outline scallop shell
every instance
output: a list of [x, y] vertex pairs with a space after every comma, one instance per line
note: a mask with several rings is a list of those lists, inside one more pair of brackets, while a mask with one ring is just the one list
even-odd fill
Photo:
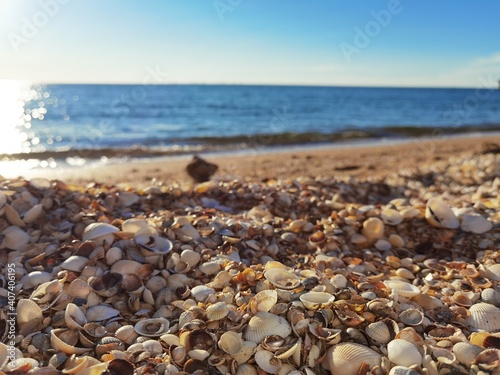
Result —
[[20, 328], [20, 334], [24, 336], [29, 333], [36, 331], [40, 328], [43, 318], [42, 310], [40, 308], [34, 301], [27, 299], [20, 299], [17, 305], [17, 322]]
[[388, 343], [387, 347], [388, 355], [389, 360], [394, 364], [403, 366], [420, 365], [422, 362], [423, 358], [416, 345], [408, 341], [401, 339], [396, 339]]
[[279, 371], [282, 365], [281, 360], [274, 357], [273, 353], [269, 352], [265, 350], [258, 350], [255, 354], [254, 358], [259, 368], [266, 372], [266, 373], [275, 374]]
[[323, 292], [312, 292], [303, 293], [299, 298], [306, 308], [311, 310], [326, 309], [330, 307], [334, 303], [335, 297], [329, 293]]
[[97, 321], [101, 321], [109, 319], [119, 315], [120, 311], [109, 306], [105, 305], [97, 305], [87, 309], [86, 316], [88, 321], [90, 322]]
[[500, 363], [500, 349], [487, 349], [479, 353], [472, 364], [477, 364], [480, 369], [488, 370], [492, 370], [491, 374], [495, 375], [499, 375]]
[[98, 245], [105, 245], [111, 246], [115, 238], [114, 233], [119, 231], [118, 228], [108, 223], [96, 222], [88, 225], [84, 230], [82, 234], [82, 240], [85, 241], [92, 240]]
[[216, 320], [220, 320], [226, 317], [229, 313], [230, 309], [228, 304], [224, 302], [218, 302], [211, 305], [206, 308], [206, 314], [208, 319], [213, 321]]
[[245, 340], [251, 341], [259, 344], [266, 336], [273, 335], [277, 335], [284, 338], [291, 334], [292, 330], [290, 324], [282, 317], [266, 312], [257, 312], [250, 320], [245, 331], [244, 336]]
[[491, 230], [493, 226], [492, 222], [479, 215], [474, 215], [466, 214], [463, 218], [460, 226], [462, 230], [466, 232], [470, 232], [478, 234], [482, 234], [487, 232]]
[[371, 217], [363, 222], [363, 227], [362, 234], [370, 241], [375, 241], [383, 237], [384, 233], [384, 225], [383, 221], [377, 218]]
[[421, 374], [417, 371], [413, 369], [403, 366], [393, 366], [389, 372], [389, 375], [419, 375]]
[[470, 310], [471, 316], [467, 320], [468, 324], [473, 328], [479, 330], [483, 330], [489, 332], [495, 332], [500, 331], [500, 308], [490, 304], [486, 303], [478, 303], [471, 306]]
[[490, 288], [485, 288], [481, 293], [481, 300], [485, 302], [497, 306], [495, 307], [500, 307], [500, 292], [494, 289]]
[[379, 321], [369, 324], [365, 329], [366, 334], [373, 340], [378, 343], [386, 344], [393, 339], [398, 332], [398, 327], [396, 323], [392, 320], [386, 320], [384, 321]]
[[276, 290], [267, 289], [257, 293], [251, 300], [249, 304], [253, 310], [251, 310], [255, 312], [259, 311], [268, 312], [276, 305], [278, 300], [278, 296]]
[[62, 352], [66, 354], [75, 354], [79, 355], [91, 350], [91, 348], [80, 348], [75, 346], [78, 341], [78, 335], [75, 331], [63, 329], [53, 329], [51, 332], [51, 344], [54, 349], [58, 351]]
[[65, 318], [66, 326], [71, 329], [79, 330], [83, 329], [83, 326], [87, 323], [87, 319], [85, 315], [79, 307], [73, 303], [69, 303], [66, 307], [65, 312]]
[[471, 299], [468, 294], [460, 291], [456, 291], [450, 298], [455, 304], [460, 306], [467, 307], [471, 307], [473, 303]]
[[382, 356], [373, 350], [365, 346], [355, 343], [341, 343], [336, 345], [335, 345], [329, 349], [325, 360], [328, 367], [332, 374], [354, 375], [358, 374], [361, 366], [365, 364], [371, 368], [381, 365]]
[[406, 325], [415, 326], [419, 325], [423, 322], [424, 316], [424, 315], [421, 311], [416, 309], [411, 308], [401, 312], [400, 317], [401, 322], [402, 322]]
[[167, 319], [163, 318], [153, 318], [141, 320], [134, 325], [135, 330], [139, 335], [149, 337], [158, 337], [164, 334], [168, 331], [170, 327], [170, 323]]
[[134, 326], [130, 325], [124, 325], [116, 330], [115, 335], [117, 338], [129, 345], [135, 342], [135, 341], [139, 335], [135, 330]]
[[387, 280], [383, 282], [385, 286], [393, 290], [393, 292], [395, 291], [400, 295], [404, 297], [412, 297], [417, 295], [421, 293], [419, 288], [416, 286], [409, 283], [397, 280]]
[[426, 208], [425, 217], [430, 224], [436, 227], [443, 228], [456, 229], [459, 225], [459, 221], [452, 209], [448, 206], [438, 197], [435, 197], [428, 200]]
[[494, 281], [500, 281], [500, 263], [496, 264], [490, 265], [484, 268], [485, 269], [480, 271], [482, 276]]
[[257, 370], [254, 366], [249, 364], [243, 363], [244, 364], [239, 365], [235, 374], [236, 375], [258, 375], [258, 371]]
[[255, 342], [248, 341], [244, 341], [241, 350], [237, 353], [232, 355], [232, 358], [240, 365], [248, 361], [253, 355], [256, 349], [257, 345]]
[[232, 355], [236, 354], [241, 351], [244, 344], [244, 341], [241, 333], [237, 333], [232, 331], [228, 331], [223, 333], [220, 338], [218, 344], [221, 349], [228, 354]]
[[392, 209], [384, 209], [381, 213], [381, 215], [382, 221], [386, 224], [395, 226], [396, 225], [400, 224], [403, 220], [404, 219], [402, 215], [396, 210]]
[[111, 266], [110, 272], [122, 274], [132, 273], [136, 273], [138, 269], [143, 265], [137, 261], [126, 259], [123, 260], [120, 260], [115, 263]]
[[459, 362], [465, 365], [470, 365], [480, 352], [484, 350], [484, 348], [464, 342], [457, 342], [453, 347], [453, 352]]
[[273, 285], [277, 288], [287, 290], [292, 290], [297, 288], [301, 283], [300, 278], [293, 273], [285, 269], [279, 268], [272, 268], [264, 272], [264, 277]]

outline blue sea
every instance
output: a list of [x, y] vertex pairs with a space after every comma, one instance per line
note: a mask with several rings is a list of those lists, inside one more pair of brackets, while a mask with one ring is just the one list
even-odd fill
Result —
[[0, 144], [0, 154], [16, 158], [51, 158], [107, 156], [141, 156], [209, 150], [299, 144], [331, 142], [345, 142], [351, 139], [399, 139], [409, 137], [468, 132], [500, 131], [500, 90], [486, 89], [455, 89], [271, 86], [212, 85], [33, 85], [12, 84], [0, 89], [4, 98], [8, 97], [13, 102], [7, 106], [9, 116], [0, 114], [0, 119], [7, 130]]

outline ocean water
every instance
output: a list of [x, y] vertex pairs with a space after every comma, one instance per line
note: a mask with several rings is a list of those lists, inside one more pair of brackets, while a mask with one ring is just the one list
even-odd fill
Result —
[[138, 153], [199, 150], [216, 147], [245, 147], [249, 144], [266, 145], [333, 141], [352, 138], [402, 137], [471, 131], [500, 130], [500, 91], [489, 89], [451, 89], [261, 86], [218, 85], [19, 85], [0, 89], [1, 99], [13, 101], [8, 106], [8, 118], [0, 118], [6, 130], [0, 144], [0, 154], [15, 154], [19, 156], [67, 156], [76, 151], [88, 156], [111, 153], [118, 150]]

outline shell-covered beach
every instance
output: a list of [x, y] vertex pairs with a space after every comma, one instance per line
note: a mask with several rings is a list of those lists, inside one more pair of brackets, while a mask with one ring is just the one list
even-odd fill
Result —
[[340, 177], [332, 174], [307, 177], [251, 179], [218, 177], [202, 184], [157, 180], [146, 183], [69, 182], [46, 178], [0, 180], [1, 330], [0, 365], [4, 374], [388, 374], [500, 374], [500, 153], [491, 147], [446, 157], [424, 164], [390, 169], [376, 176]]

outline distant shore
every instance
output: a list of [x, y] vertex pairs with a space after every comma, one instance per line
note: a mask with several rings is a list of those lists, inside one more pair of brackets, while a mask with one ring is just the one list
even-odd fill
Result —
[[[485, 149], [500, 147], [500, 134], [489, 135], [442, 137], [407, 140], [403, 142], [354, 143], [348, 144], [324, 145], [320, 147], [288, 147], [241, 152], [201, 154], [205, 159], [220, 166], [214, 179], [240, 179], [250, 181], [259, 181], [276, 178], [282, 179], [295, 178], [301, 176], [330, 176], [342, 178], [354, 177], [382, 179], [389, 174], [403, 171], [407, 168], [417, 168], [447, 161], [451, 157], [466, 154], [482, 153]], [[193, 154], [181, 156], [125, 160], [119, 159], [105, 163], [68, 168], [57, 167], [53, 168], [38, 168], [22, 173], [17, 170], [8, 173], [0, 172], [5, 177], [16, 177], [20, 175], [27, 178], [40, 176], [64, 180], [69, 182], [80, 183], [96, 182], [106, 184], [118, 184], [122, 183], [140, 185], [163, 182], [170, 183], [174, 181], [184, 183], [192, 182], [185, 169]]]

